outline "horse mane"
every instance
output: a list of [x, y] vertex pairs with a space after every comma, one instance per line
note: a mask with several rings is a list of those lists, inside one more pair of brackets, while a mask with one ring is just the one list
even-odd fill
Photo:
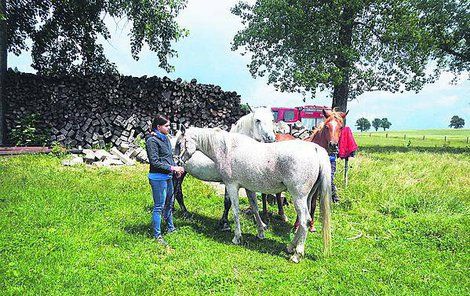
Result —
[[335, 107], [331, 112], [330, 116], [324, 121], [318, 124], [312, 131], [312, 137], [313, 137], [323, 129], [327, 120], [331, 117], [332, 117], [337, 120], [338, 120], [342, 125], [344, 121], [342, 116], [343, 112], [337, 111], [337, 107]]
[[227, 149], [227, 144], [225, 140], [225, 137], [220, 137], [219, 134], [224, 132], [219, 128], [205, 129], [197, 128], [197, 132], [195, 134], [196, 139], [195, 140], [200, 144], [201, 148], [201, 150], [203, 150], [207, 151], [211, 149], [211, 147], [215, 147], [218, 145], [214, 145], [214, 143], [219, 142], [225, 151], [226, 153]]
[[252, 125], [252, 121], [253, 113], [249, 113], [249, 114], [243, 116], [237, 121], [235, 125], [233, 125], [230, 131], [231, 132], [237, 132], [239, 133], [241, 131], [246, 134], [246, 131], [251, 131]]

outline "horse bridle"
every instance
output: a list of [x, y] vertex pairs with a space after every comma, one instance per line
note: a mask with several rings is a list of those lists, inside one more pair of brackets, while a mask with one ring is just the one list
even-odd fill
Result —
[[180, 145], [180, 153], [178, 155], [174, 156], [175, 162], [178, 164], [176, 165], [180, 165], [184, 164], [184, 161], [182, 159], [183, 155], [185, 154], [187, 149], [186, 150], [186, 145], [184, 145], [184, 149], [183, 147], [182, 149], [180, 144], [177, 145]]

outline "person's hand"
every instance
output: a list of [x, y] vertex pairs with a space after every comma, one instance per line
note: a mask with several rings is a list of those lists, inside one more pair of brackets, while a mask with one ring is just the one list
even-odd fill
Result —
[[181, 176], [184, 172], [184, 168], [180, 166], [172, 166], [172, 170], [176, 175], [178, 178], [181, 177]]

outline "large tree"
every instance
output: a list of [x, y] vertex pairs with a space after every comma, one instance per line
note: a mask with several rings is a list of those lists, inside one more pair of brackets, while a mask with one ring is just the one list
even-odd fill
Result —
[[381, 126], [384, 130], [384, 132], [387, 128], [388, 130], [392, 124], [390, 123], [392, 122], [389, 122], [388, 118], [383, 118], [381, 119], [381, 123], [380, 128]]
[[376, 118], [371, 122], [373, 123], [371, 123], [375, 130], [377, 131], [379, 127], [380, 129], [382, 122], [382, 120], [378, 118]]
[[[0, 78], [4, 77], [7, 64], [7, 51], [18, 55], [27, 50], [31, 50], [32, 60], [32, 67], [40, 74], [84, 74], [116, 72], [116, 66], [104, 56], [103, 46], [96, 41], [99, 36], [107, 40], [111, 37], [105, 22], [105, 17], [109, 16], [116, 19], [126, 18], [131, 25], [130, 39], [132, 57], [137, 60], [143, 45], [147, 44], [150, 50], [157, 53], [158, 61], [158, 66], [168, 71], [174, 69], [169, 63], [169, 59], [177, 54], [171, 44], [187, 34], [186, 30], [178, 26], [175, 19], [179, 12], [185, 7], [187, 0], [73, 0], [34, 0], [30, 1], [16, 0], [0, 0], [2, 4], [0, 14], [6, 17], [1, 21], [0, 34], [0, 47], [2, 76]], [[3, 109], [4, 100], [0, 89], [0, 122], [4, 122]], [[4, 134], [4, 125], [0, 125], [0, 134]], [[32, 46], [28, 48], [28, 39], [30, 39]], [[4, 138], [0, 136], [0, 146]], [[2, 89], [4, 83], [0, 80]]]
[[357, 120], [355, 125], [357, 128], [357, 129], [361, 131], [361, 132], [366, 131], [370, 129], [371, 125], [368, 119], [367, 119], [363, 117]]
[[458, 115], [454, 115], [451, 119], [449, 127], [457, 129], [462, 128], [463, 128], [465, 124], [465, 120], [464, 119], [459, 117]]
[[[241, 18], [244, 28], [235, 35], [232, 50], [243, 49], [242, 54], [251, 53], [250, 72], [254, 77], [268, 75], [268, 83], [273, 84], [278, 90], [285, 91], [311, 92], [313, 97], [316, 91], [329, 90], [332, 96], [332, 107], [338, 107], [342, 112], [346, 110], [348, 101], [367, 91], [383, 90], [393, 92], [408, 90], [419, 91], [425, 83], [432, 82], [439, 77], [440, 71], [449, 70], [457, 74], [470, 69], [469, 40], [469, 2], [457, 0], [338, 0], [334, 1], [314, 0], [258, 0], [252, 5], [240, 1], [231, 11]], [[428, 65], [432, 65], [435, 71], [426, 72]]]

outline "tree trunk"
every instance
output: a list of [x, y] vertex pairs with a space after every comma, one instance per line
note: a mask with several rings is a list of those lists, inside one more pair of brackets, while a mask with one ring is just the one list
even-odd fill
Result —
[[352, 42], [353, 24], [355, 12], [351, 7], [345, 6], [341, 15], [341, 25], [339, 35], [339, 40], [340, 46], [337, 53], [336, 66], [340, 69], [341, 75], [341, 82], [334, 86], [332, 108], [337, 108], [343, 112], [347, 112], [347, 105], [349, 94], [350, 80], [351, 66], [351, 62], [347, 56], [347, 52], [352, 46]]
[[4, 95], [6, 93], [5, 88], [6, 75], [7, 63], [7, 39], [6, 16], [6, 0], [0, 0], [0, 18], [2, 18], [0, 21], [0, 146], [4, 146], [6, 142], [6, 136], [5, 113], [6, 105]]

